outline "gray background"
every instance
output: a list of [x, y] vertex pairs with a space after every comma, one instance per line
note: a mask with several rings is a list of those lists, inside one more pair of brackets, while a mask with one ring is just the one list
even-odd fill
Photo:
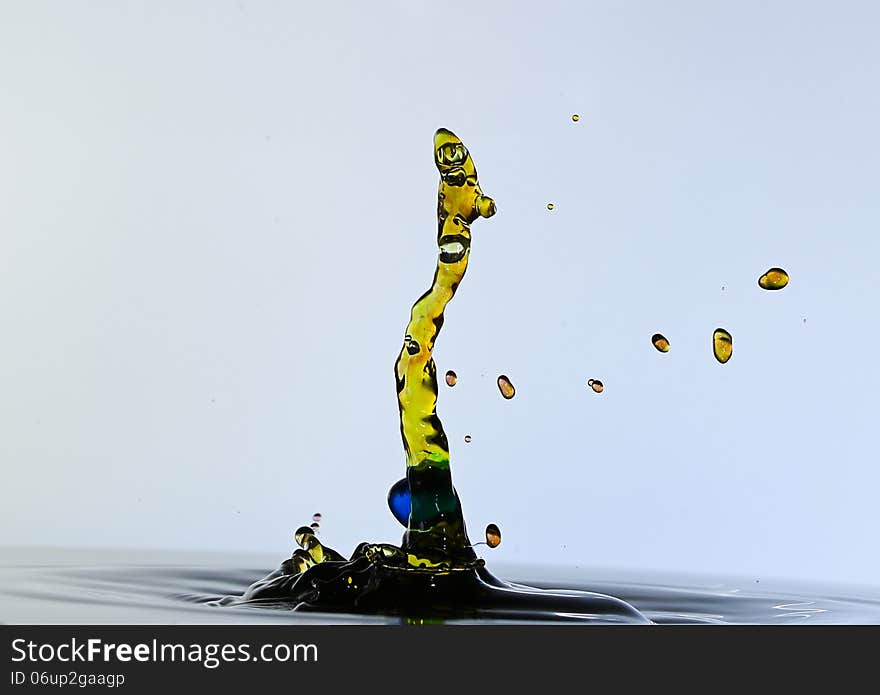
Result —
[[[400, 3], [193, 2], [3, 2], [0, 12], [0, 544], [290, 551], [294, 528], [322, 511], [324, 541], [346, 553], [360, 540], [398, 541], [401, 530], [385, 508], [386, 489], [404, 473], [392, 369], [412, 302], [428, 287], [435, 263], [436, 174], [430, 145], [437, 126], [455, 130], [474, 154], [484, 191], [499, 203], [496, 218], [476, 222], [471, 264], [435, 350], [439, 370], [456, 369], [459, 386], [441, 389], [439, 411], [451, 440], [454, 476], [475, 539], [487, 522], [498, 522], [505, 539], [489, 560], [879, 582], [876, 428], [878, 199], [880, 14], [875, 3], [742, 2]], [[723, 367], [711, 357], [711, 331], [718, 325], [734, 334], [734, 357]], [[755, 279], [773, 264], [787, 268], [793, 280], [782, 293], [761, 292]], [[508, 373], [519, 391], [513, 401], [500, 399], [494, 377]], [[655, 330], [669, 337], [673, 350], [663, 356], [649, 345]], [[606, 382], [602, 396], [586, 389], [590, 376]]]

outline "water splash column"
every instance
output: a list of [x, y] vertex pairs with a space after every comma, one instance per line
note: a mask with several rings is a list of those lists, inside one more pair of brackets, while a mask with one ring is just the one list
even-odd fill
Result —
[[406, 456], [407, 476], [412, 502], [407, 528], [402, 544], [412, 565], [429, 567], [470, 561], [475, 558], [466, 530], [460, 502], [452, 483], [448, 441], [436, 411], [438, 388], [436, 369], [432, 354], [436, 339], [443, 324], [445, 307], [453, 297], [467, 269], [471, 243], [471, 223], [480, 217], [490, 218], [495, 212], [495, 202], [481, 192], [473, 159], [461, 140], [451, 132], [441, 128], [436, 132], [434, 140], [434, 160], [440, 174], [438, 197], [438, 261], [431, 287], [413, 304], [402, 349], [395, 365], [395, 372], [403, 442]]

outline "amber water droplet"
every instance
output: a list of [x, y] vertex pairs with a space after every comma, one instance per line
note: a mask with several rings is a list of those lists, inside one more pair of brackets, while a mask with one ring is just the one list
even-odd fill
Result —
[[774, 267], [767, 271], [759, 278], [758, 283], [761, 288], [767, 290], [779, 290], [785, 287], [789, 281], [789, 276], [787, 272], [780, 268]]
[[318, 513], [313, 514], [312, 518], [313, 522], [320, 522], [322, 519], [322, 514], [318, 512]]
[[669, 341], [661, 334], [657, 333], [652, 336], [651, 341], [655, 348], [660, 352], [665, 353], [669, 351], [670, 347]]
[[599, 380], [591, 379], [588, 383], [592, 390], [596, 393], [601, 393], [604, 391], [604, 387], [603, 383]]
[[485, 533], [487, 545], [491, 548], [497, 547], [501, 541], [501, 533], [499, 527], [495, 524], [491, 523], [487, 525]]
[[464, 439], [465, 443], [469, 443], [473, 440], [472, 439], [471, 435], [465, 435]]
[[733, 348], [732, 343], [732, 337], [729, 332], [722, 328], [717, 328], [713, 334], [713, 352], [716, 359], [723, 364], [727, 362], [732, 355]]
[[554, 208], [555, 207], [553, 203], [551, 202], [547, 204], [547, 209], [552, 211]]
[[573, 114], [571, 118], [573, 120], [571, 121], [577, 122], [580, 120], [580, 116], [577, 114]]
[[497, 379], [497, 384], [502, 396], [506, 399], [512, 399], [515, 395], [515, 388], [507, 376], [502, 374]]
[[457, 382], [457, 375], [452, 369], [446, 372], [445, 378], [446, 384], [451, 387], [455, 386]]

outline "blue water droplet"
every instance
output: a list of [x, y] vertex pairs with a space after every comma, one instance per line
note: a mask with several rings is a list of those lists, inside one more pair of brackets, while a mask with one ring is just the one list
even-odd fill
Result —
[[391, 487], [388, 494], [388, 504], [391, 511], [395, 518], [405, 527], [407, 527], [411, 509], [411, 495], [408, 482], [406, 478], [400, 480]]

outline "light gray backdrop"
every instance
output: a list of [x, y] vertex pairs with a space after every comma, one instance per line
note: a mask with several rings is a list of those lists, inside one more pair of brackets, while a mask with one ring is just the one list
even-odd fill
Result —
[[[437, 126], [455, 130], [473, 152], [484, 191], [498, 201], [497, 217], [476, 222], [471, 263], [435, 350], [439, 370], [456, 369], [460, 384], [441, 390], [439, 410], [451, 441], [454, 477], [475, 539], [489, 521], [499, 523], [505, 539], [489, 560], [880, 582], [877, 453], [877, 309], [880, 14], [875, 3], [746, 2], [243, 2], [2, 2], [0, 21], [0, 544], [289, 551], [293, 528], [323, 512], [322, 538], [347, 554], [359, 540], [399, 541], [400, 529], [385, 508], [385, 492], [404, 472], [392, 370], [412, 302], [428, 287], [434, 267], [436, 185], [431, 144]], [[722, 367], [711, 356], [711, 333], [719, 325], [734, 334], [734, 358]], [[778, 294], [760, 291], [755, 280], [774, 264], [789, 270], [792, 284]], [[503, 401], [494, 382], [503, 371], [518, 388], [515, 400]], [[649, 344], [655, 330], [669, 337], [673, 350], [662, 356]], [[589, 377], [605, 381], [601, 396], [585, 388]]]

